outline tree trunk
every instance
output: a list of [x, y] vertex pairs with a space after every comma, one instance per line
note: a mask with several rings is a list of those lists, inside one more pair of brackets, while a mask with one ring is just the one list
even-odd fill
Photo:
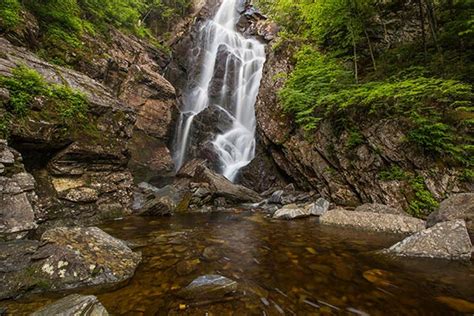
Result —
[[424, 61], [426, 64], [427, 58], [427, 51], [426, 36], [424, 20], [424, 15], [422, 1], [420, 0], [418, 0], [419, 12], [420, 20], [420, 24], [422, 35], [422, 40], [424, 52]]
[[372, 44], [369, 37], [368, 33], [365, 27], [364, 28], [364, 33], [366, 37], [368, 44], [369, 49], [374, 70], [375, 72], [377, 69], [376, 62], [373, 51]]

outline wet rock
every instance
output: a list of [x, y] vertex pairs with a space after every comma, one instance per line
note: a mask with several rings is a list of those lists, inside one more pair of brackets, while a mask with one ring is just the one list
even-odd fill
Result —
[[230, 201], [235, 202], [257, 202], [261, 200], [259, 194], [252, 190], [242, 186], [234, 184], [227, 179], [223, 176], [216, 173], [207, 168], [199, 165], [196, 169], [193, 181], [203, 183], [209, 184], [210, 190], [215, 197], [223, 197]]
[[9, 257], [0, 256], [0, 266], [7, 267], [5, 271], [0, 271], [0, 298], [14, 297], [29, 291], [41, 292], [48, 291], [54, 291], [100, 285], [104, 286], [116, 285], [127, 280], [132, 277], [138, 264], [141, 260], [141, 254], [132, 252], [125, 242], [117, 239], [94, 227], [88, 228], [70, 228], [60, 227], [46, 231], [42, 236], [40, 242], [32, 241], [20, 241], [0, 244]]
[[200, 262], [200, 260], [199, 259], [195, 259], [193, 260], [187, 260], [179, 262], [176, 267], [177, 273], [181, 276], [187, 275], [193, 272], [197, 269], [197, 267]]
[[443, 296], [437, 296], [436, 300], [447, 305], [453, 309], [460, 313], [467, 313], [471, 314], [474, 313], [474, 303], [461, 299], [453, 297]]
[[32, 316], [44, 316], [59, 315], [82, 316], [109, 316], [108, 312], [95, 296], [91, 295], [86, 295], [72, 294], [41, 309], [33, 313]]
[[308, 208], [301, 207], [295, 204], [291, 204], [283, 207], [275, 212], [273, 216], [274, 219], [283, 219], [290, 220], [300, 218], [307, 217], [311, 215], [311, 210], [312, 209]]
[[353, 227], [358, 229], [381, 232], [402, 233], [408, 234], [420, 231], [424, 229], [425, 222], [419, 219], [407, 216], [403, 216], [391, 214], [384, 214], [364, 212], [349, 211], [342, 209], [335, 209], [327, 212], [320, 217], [320, 223], [323, 224]]
[[452, 196], [441, 202], [437, 210], [430, 214], [427, 219], [427, 227], [431, 227], [440, 222], [449, 221], [459, 219], [465, 220], [467, 229], [471, 235], [474, 235], [474, 193], [460, 193]]
[[455, 260], [459, 259], [468, 260], [471, 258], [472, 246], [464, 220], [456, 220], [454, 221], [442, 222], [437, 224], [430, 228], [421, 231], [407, 238], [387, 249], [382, 252], [386, 253], [393, 254], [400, 256], [438, 258]]
[[217, 247], [211, 246], [207, 246], [203, 251], [202, 256], [205, 260], [209, 261], [213, 261], [218, 260], [221, 256], [219, 251]]
[[147, 200], [139, 211], [139, 215], [144, 216], [162, 216], [171, 215], [175, 208], [176, 208], [176, 204], [168, 197], [163, 197], [153, 196]]
[[355, 210], [357, 212], [365, 212], [383, 214], [406, 215], [407, 216], [409, 215], [402, 210], [391, 207], [386, 205], [375, 203], [367, 203], [357, 207]]
[[192, 281], [190, 284], [178, 292], [178, 295], [183, 298], [191, 300], [206, 299], [218, 299], [236, 291], [238, 287], [237, 282], [223, 276], [219, 275], [204, 275], [206, 276], [201, 276]]
[[307, 206], [308, 207], [311, 214], [312, 215], [317, 216], [321, 216], [327, 212], [329, 210], [330, 202], [323, 198], [319, 198], [316, 202]]

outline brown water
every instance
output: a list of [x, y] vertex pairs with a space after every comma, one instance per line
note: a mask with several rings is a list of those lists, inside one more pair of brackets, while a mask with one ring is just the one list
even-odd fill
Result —
[[[474, 269], [471, 264], [454, 263], [430, 260], [392, 259], [375, 255], [373, 251], [386, 247], [399, 240], [401, 236], [358, 232], [352, 230], [321, 226], [313, 219], [290, 221], [274, 221], [266, 218], [261, 213], [237, 212], [188, 215], [155, 219], [134, 217], [109, 223], [101, 228], [114, 236], [134, 243], [143, 254], [143, 260], [134, 277], [127, 286], [104, 293], [89, 289], [85, 293], [97, 294], [100, 300], [112, 315], [302, 315], [368, 313], [372, 315], [437, 315], [455, 314], [456, 310], [443, 302], [451, 302], [453, 297], [474, 302]], [[204, 305], [200, 302], [186, 302], [176, 296], [176, 291], [190, 283], [196, 277], [210, 273], [223, 275], [238, 281], [240, 288], [236, 296]], [[24, 315], [58, 298], [60, 295], [31, 296], [15, 302], [6, 302], [11, 315]], [[457, 302], [458, 310], [467, 303]], [[207, 259], [202, 255], [206, 248]]]

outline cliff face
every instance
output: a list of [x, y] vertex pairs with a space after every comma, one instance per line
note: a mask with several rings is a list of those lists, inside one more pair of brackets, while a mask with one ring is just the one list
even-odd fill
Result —
[[[35, 217], [40, 222], [71, 224], [80, 222], [93, 223], [106, 218], [121, 216], [130, 212], [133, 182], [156, 176], [168, 175], [174, 168], [167, 145], [177, 112], [174, 87], [161, 76], [160, 60], [145, 43], [116, 31], [112, 32], [114, 44], [109, 48], [110, 57], [105, 65], [96, 60], [89, 61], [94, 67], [83, 68], [81, 72], [50, 64], [39, 58], [27, 49], [15, 46], [4, 38], [0, 38], [1, 53], [0, 58], [0, 76], [11, 77], [16, 67], [25, 66], [38, 72], [49, 85], [59, 84], [83, 93], [88, 103], [87, 124], [68, 126], [55, 114], [45, 98], [37, 97], [28, 105], [29, 109], [25, 117], [12, 117], [8, 131], [11, 145], [22, 153], [27, 170], [33, 174], [38, 184], [37, 189], [39, 201]], [[9, 102], [12, 95], [7, 89], [3, 89], [0, 111], [3, 117], [10, 116]]]
[[[351, 135], [347, 132], [338, 133], [338, 127], [329, 121], [323, 120], [311, 135], [306, 135], [288, 115], [282, 111], [277, 94], [284, 84], [282, 73], [289, 74], [294, 66], [293, 62], [294, 47], [291, 43], [276, 50], [269, 51], [259, 96], [256, 106], [259, 135], [265, 149], [281, 170], [303, 189], [315, 189], [323, 196], [340, 205], [355, 206], [363, 203], [376, 202], [407, 210], [411, 201], [415, 201], [420, 193], [420, 186], [438, 201], [454, 193], [472, 191], [472, 184], [462, 181], [461, 170], [440, 163], [429, 156], [408, 145], [405, 141], [406, 131], [406, 122], [402, 119], [386, 119], [375, 121], [362, 117], [357, 118], [363, 140], [354, 144], [351, 140]], [[414, 178], [418, 179], [419, 187], [414, 184]]]

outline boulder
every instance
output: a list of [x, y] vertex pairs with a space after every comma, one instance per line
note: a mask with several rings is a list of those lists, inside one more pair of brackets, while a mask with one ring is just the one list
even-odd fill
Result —
[[411, 236], [406, 238], [398, 243], [383, 251], [385, 253], [394, 254], [398, 256], [423, 257], [455, 260], [457, 259], [468, 260], [471, 258], [472, 246], [464, 220], [455, 220], [436, 224], [432, 227], [421, 231]]
[[59, 315], [70, 316], [109, 316], [108, 312], [95, 296], [91, 295], [86, 295], [72, 294], [44, 307], [30, 315], [33, 316], [49, 316], [54, 315], [61, 316]]
[[0, 299], [17, 296], [29, 291], [43, 292], [48, 291], [54, 291], [100, 285], [117, 285], [132, 277], [141, 259], [141, 255], [130, 250], [126, 243], [111, 236], [96, 227], [86, 228], [71, 228], [59, 227], [47, 231], [43, 234], [40, 241], [18, 241], [1, 244], [2, 252], [6, 256], [0, 256], [0, 267], [5, 267], [0, 272]]
[[307, 206], [308, 207], [311, 214], [312, 215], [317, 216], [321, 216], [327, 212], [329, 210], [330, 202], [323, 198], [319, 198], [316, 202]]
[[408, 234], [417, 232], [424, 229], [425, 223], [423, 220], [411, 217], [392, 214], [386, 214], [363, 212], [349, 211], [342, 209], [335, 209], [327, 212], [319, 218], [321, 224], [344, 226], [351, 227], [363, 230], [382, 232], [399, 233]]
[[285, 219], [290, 220], [299, 218], [308, 217], [311, 215], [311, 209], [306, 207], [301, 207], [295, 204], [291, 204], [283, 207], [275, 212], [273, 216], [274, 219]]
[[450, 221], [458, 219], [462, 219], [466, 222], [466, 226], [470, 234], [474, 236], [474, 193], [462, 193], [460, 194], [456, 194], [448, 198], [441, 202], [437, 210], [430, 214], [427, 219], [427, 227], [431, 227], [438, 223], [446, 221]]
[[208, 299], [212, 300], [221, 298], [227, 295], [236, 291], [238, 287], [237, 282], [230, 279], [226, 277], [219, 275], [205, 275], [199, 277], [194, 280], [187, 286], [178, 292], [179, 296], [185, 299], [191, 300]]
[[391, 207], [383, 204], [375, 203], [367, 203], [357, 207], [355, 210], [357, 212], [365, 212], [382, 214], [386, 214], [403, 215], [407, 216], [409, 215], [402, 210]]
[[223, 176], [212, 171], [208, 168], [201, 165], [199, 165], [196, 169], [193, 181], [200, 183], [205, 183], [209, 184], [210, 190], [215, 197], [224, 197], [228, 200], [234, 202], [252, 202], [254, 203], [260, 201], [261, 199], [260, 195], [254, 191], [245, 187], [233, 183]]

